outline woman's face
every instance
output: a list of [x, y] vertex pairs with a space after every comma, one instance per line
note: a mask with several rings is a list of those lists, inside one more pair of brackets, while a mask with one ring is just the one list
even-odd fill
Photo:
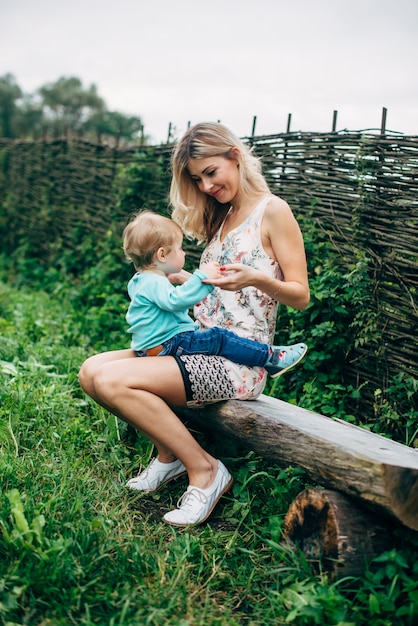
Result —
[[238, 162], [236, 159], [230, 159], [223, 156], [215, 156], [189, 160], [188, 169], [190, 175], [201, 192], [213, 197], [221, 203], [233, 203], [239, 191], [240, 181]]

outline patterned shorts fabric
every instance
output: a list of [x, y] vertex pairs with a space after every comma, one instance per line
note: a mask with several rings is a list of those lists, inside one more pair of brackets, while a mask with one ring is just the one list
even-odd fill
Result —
[[222, 357], [196, 354], [196, 355], [184, 355], [176, 358], [182, 371], [186, 386], [189, 404], [199, 404], [231, 399], [256, 399], [262, 392], [265, 382], [265, 371], [261, 368], [250, 368], [230, 362]]

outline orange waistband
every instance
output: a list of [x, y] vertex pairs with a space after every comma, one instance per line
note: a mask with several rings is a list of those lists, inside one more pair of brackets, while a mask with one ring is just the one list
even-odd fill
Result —
[[146, 355], [149, 356], [156, 356], [162, 352], [163, 350], [163, 346], [161, 345], [159, 345], [152, 348], [145, 350]]

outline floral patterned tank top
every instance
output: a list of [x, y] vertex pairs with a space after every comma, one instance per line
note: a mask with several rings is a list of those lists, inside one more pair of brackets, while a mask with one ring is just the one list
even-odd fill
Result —
[[[236, 334], [265, 343], [272, 343], [274, 337], [277, 312], [277, 302], [254, 287], [249, 287], [236, 291], [228, 291], [217, 288], [207, 296], [203, 302], [195, 307], [194, 313], [196, 319], [202, 328], [218, 326], [233, 330]], [[267, 255], [262, 245], [261, 238], [261, 225], [265, 209], [272, 196], [265, 196], [243, 223], [228, 233], [221, 242], [222, 226], [202, 254], [201, 263], [218, 262], [222, 265], [231, 264], [242, 264], [250, 266], [273, 278], [282, 278], [282, 273], [277, 262]]]

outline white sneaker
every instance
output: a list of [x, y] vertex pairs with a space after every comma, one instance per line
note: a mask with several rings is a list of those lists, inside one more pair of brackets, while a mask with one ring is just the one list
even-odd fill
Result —
[[181, 497], [178, 502], [175, 510], [169, 512], [163, 516], [163, 520], [172, 525], [179, 526], [197, 525], [203, 522], [209, 517], [222, 495], [227, 492], [233, 483], [233, 479], [226, 468], [221, 461], [218, 461], [218, 471], [212, 485], [204, 490], [197, 487], [189, 485], [186, 491]]
[[162, 486], [174, 479], [187, 473], [185, 467], [179, 459], [176, 460], [170, 463], [162, 463], [156, 458], [154, 458], [145, 470], [138, 475], [138, 476], [131, 479], [126, 483], [126, 487], [136, 490], [151, 493], [158, 491]]

